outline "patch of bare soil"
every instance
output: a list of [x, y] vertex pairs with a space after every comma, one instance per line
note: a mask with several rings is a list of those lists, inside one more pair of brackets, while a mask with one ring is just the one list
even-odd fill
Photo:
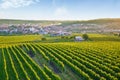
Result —
[[51, 60], [50, 63], [50, 64], [53, 69], [55, 73], [61, 73], [61, 72], [57, 67]]
[[28, 54], [30, 57], [34, 57], [35, 55], [33, 51], [31, 49], [30, 51], [29, 49]]

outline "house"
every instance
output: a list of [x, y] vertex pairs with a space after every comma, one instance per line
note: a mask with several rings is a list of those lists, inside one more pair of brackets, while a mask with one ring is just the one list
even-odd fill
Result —
[[67, 32], [63, 31], [59, 30], [61, 31], [54, 31], [50, 32], [50, 35], [53, 36], [66, 36], [71, 34], [71, 32]]
[[80, 36], [76, 36], [75, 39], [75, 41], [83, 41], [84, 39]]

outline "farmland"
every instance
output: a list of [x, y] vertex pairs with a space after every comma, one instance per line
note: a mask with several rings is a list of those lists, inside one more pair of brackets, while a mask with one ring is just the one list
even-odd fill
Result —
[[[40, 35], [33, 35], [13, 36], [0, 36], [0, 80], [119, 80], [120, 78], [120, 38], [116, 36], [105, 35], [99, 34], [89, 34], [89, 36], [91, 40], [90, 41], [76, 42], [73, 41], [63, 42], [63, 40], [59, 40], [58, 42], [55, 42], [56, 38], [60, 39], [59, 37], [55, 37], [51, 38], [47, 37], [46, 36], [47, 40], [42, 42], [41, 40], [42, 36]], [[74, 34], [77, 35], [79, 34]]]

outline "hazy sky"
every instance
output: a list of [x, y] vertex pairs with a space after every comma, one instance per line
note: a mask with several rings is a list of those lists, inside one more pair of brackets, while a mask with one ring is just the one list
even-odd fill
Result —
[[105, 18], [120, 18], [120, 0], [0, 0], [0, 19], [30, 19], [39, 20], [84, 20], [88, 19]]

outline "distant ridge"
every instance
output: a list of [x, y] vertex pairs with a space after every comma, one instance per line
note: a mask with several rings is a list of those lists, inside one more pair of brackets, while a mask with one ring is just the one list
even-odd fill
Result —
[[86, 21], [84, 22], [95, 21], [120, 21], [120, 18], [98, 18], [100, 19], [96, 19], [84, 20], [31, 20], [19, 19], [0, 19], [0, 21], [78, 21], [82, 22]]
[[60, 20], [26, 20], [12, 19], [0, 19], [0, 24], [21, 24], [26, 23], [39, 24], [47, 24], [58, 23], [62, 23], [62, 25], [67, 25], [80, 23], [84, 23], [88, 24], [86, 23], [97, 24], [101, 24], [114, 23], [119, 23], [120, 25], [120, 18], [103, 18], [101, 19], [86, 20], [62, 20], [64, 21]]

